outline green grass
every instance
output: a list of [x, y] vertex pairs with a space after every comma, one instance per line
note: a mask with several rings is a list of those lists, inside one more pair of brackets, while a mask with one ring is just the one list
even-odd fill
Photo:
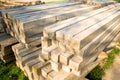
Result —
[[120, 0], [116, 0], [116, 1], [120, 3]]
[[0, 59], [0, 80], [28, 80], [28, 78], [24, 75], [23, 71], [22, 71], [16, 66], [15, 62], [12, 62], [8, 64], [4, 64]]
[[99, 66], [98, 66], [90, 72], [87, 76], [88, 79], [93, 80], [103, 80], [101, 78], [104, 74], [105, 76], [105, 73], [103, 69]]
[[114, 61], [116, 54], [117, 56], [120, 52], [120, 50], [116, 48], [115, 48], [108, 54], [108, 58], [104, 59], [100, 64], [101, 65], [99, 65], [90, 72], [87, 76], [87, 78], [89, 78], [91, 80], [102, 80], [102, 76], [106, 75], [105, 74], [105, 70], [109, 69], [112, 65]]
[[120, 50], [116, 48], [114, 48], [108, 55], [108, 56], [109, 57], [104, 60], [104, 64], [102, 66], [103, 69], [105, 70], [110, 68], [114, 61], [116, 55], [119, 54]]

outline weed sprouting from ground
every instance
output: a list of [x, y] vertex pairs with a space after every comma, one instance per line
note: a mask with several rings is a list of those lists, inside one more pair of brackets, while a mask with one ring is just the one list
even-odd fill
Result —
[[102, 80], [102, 76], [106, 75], [105, 74], [105, 70], [109, 69], [112, 65], [115, 59], [115, 56], [119, 54], [120, 52], [120, 50], [118, 48], [115, 48], [108, 54], [108, 58], [104, 59], [100, 64], [101, 65], [99, 65], [90, 72], [87, 76], [87, 78], [89, 78], [91, 80]]
[[28, 78], [24, 75], [23, 71], [22, 71], [16, 66], [15, 62], [12, 62], [8, 64], [4, 64], [0, 59], [0, 80], [28, 80]]

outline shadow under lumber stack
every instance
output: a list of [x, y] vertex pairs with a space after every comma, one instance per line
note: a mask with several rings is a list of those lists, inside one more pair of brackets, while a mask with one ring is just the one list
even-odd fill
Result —
[[2, 31], [3, 27], [1, 23], [2, 23], [2, 17], [0, 17], [0, 34]]

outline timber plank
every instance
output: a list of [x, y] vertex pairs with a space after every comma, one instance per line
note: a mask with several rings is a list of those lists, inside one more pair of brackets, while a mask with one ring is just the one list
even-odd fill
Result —
[[[72, 38], [72, 39], [76, 39], [72, 41], [71, 42], [71, 46], [75, 45], [73, 46], [75, 47], [73, 48], [80, 49], [83, 47], [95, 37], [101, 32], [104, 30], [102, 29], [105, 29], [111, 25], [117, 18], [118, 20], [119, 15], [120, 16], [119, 12], [116, 13], [107, 18], [92, 26], [84, 31], [83, 31]], [[76, 45], [79, 45], [79, 47], [77, 46]], [[75, 42], [77, 44], [74, 44]], [[78, 44], [77, 42], [78, 39]], [[82, 43], [79, 43], [80, 42]]]
[[17, 8], [13, 8], [5, 10], [1, 10], [1, 15], [5, 17], [6, 17], [6, 13], [10, 12], [8, 13], [10, 14], [17, 14], [15, 13], [19, 14], [22, 13], [35, 11], [47, 9], [60, 7], [64, 6], [62, 7], [72, 5], [81, 4], [79, 3], [57, 3], [55, 4], [48, 4], [40, 5], [30, 6]]
[[24, 13], [34, 12], [37, 11], [41, 11], [42, 10], [55, 8], [68, 6], [80, 4], [82, 3], [57, 3], [55, 4], [48, 4], [38, 5], [25, 7], [17, 8], [12, 11], [12, 10], [7, 11], [9, 10], [3, 12], [7, 13], [7, 16], [12, 15]]
[[83, 60], [83, 58], [81, 56], [75, 55], [70, 59], [69, 63], [69, 67], [73, 70], [78, 71], [80, 71], [80, 67], [81, 63]]
[[35, 80], [38, 80], [40, 75], [41, 76], [42, 76], [41, 73], [41, 68], [42, 68], [50, 63], [46, 63], [40, 62], [38, 63], [33, 66], [32, 65], [32, 69], [33, 75]]
[[[89, 12], [90, 13], [83, 14], [79, 16], [66, 20], [62, 21], [52, 25], [46, 27], [43, 32], [44, 36], [45, 37], [49, 37], [50, 39], [54, 39], [55, 37], [55, 32], [65, 28], [67, 26], [73, 25], [73, 24], [85, 19], [86, 19], [90, 17], [105, 11], [110, 9], [110, 7], [107, 7], [103, 8]], [[82, 18], [82, 16], [83, 16], [83, 17]]]
[[60, 62], [65, 65], [69, 65], [69, 61], [73, 56], [73, 54], [68, 52], [64, 52], [66, 53], [62, 53], [60, 56]]
[[58, 63], [51, 61], [50, 60], [52, 68], [52, 69], [57, 72], [59, 72], [62, 68], [62, 64], [57, 62]]
[[[23, 30], [24, 28], [25, 32], [20, 32], [21, 38], [20, 39], [24, 40], [21, 42], [25, 43], [25, 39], [23, 39], [31, 36], [42, 32], [45, 25], [48, 24], [54, 23], [58, 21], [61, 20], [57, 18], [59, 16], [63, 16], [64, 19], [61, 19], [62, 20], [67, 19], [66, 17], [68, 16], [68, 18], [69, 18], [82, 14], [91, 10], [95, 8], [96, 7], [88, 7], [85, 11], [84, 7], [83, 9], [79, 8], [82, 10], [78, 11], [80, 10], [75, 10], [78, 12], [75, 12], [71, 13], [73, 12], [68, 12], [62, 11], [62, 13], [59, 13], [58, 15], [58, 13], [54, 15], [53, 12], [51, 16], [47, 14], [44, 14], [48, 16], [48, 17], [41, 15], [44, 17], [42, 18], [41, 16], [40, 20], [38, 16], [36, 16], [35, 20], [36, 18], [36, 22], [33, 18], [34, 21], [30, 22], [32, 21], [28, 22], [24, 22], [30, 20], [31, 20], [33, 19], [24, 18], [27, 19], [29, 20], [22, 21], [20, 21], [25, 23], [20, 23], [23, 25], [18, 28], [20, 29], [18, 30], [22, 31], [22, 28], [21, 27], [23, 26], [24, 27]], [[34, 27], [33, 28], [25, 29], [26, 26], [28, 28], [30, 24], [30, 27]], [[71, 15], [68, 15], [69, 13]], [[35, 24], [37, 25], [32, 25]], [[38, 17], [38, 21], [37, 19]], [[42, 23], [40, 24], [38, 23]], [[43, 23], [43, 26], [42, 24]]]
[[[117, 25], [114, 29], [112, 29], [112, 31], [110, 32], [110, 34], [108, 34], [104, 39], [101, 40], [101, 42], [98, 43], [98, 45], [96, 47], [89, 52], [89, 55], [88, 52], [85, 52], [84, 59], [85, 59], [84, 62], [81, 65], [84, 64], [84, 63], [87, 65], [88, 64], [97, 58], [96, 58], [99, 54], [97, 54], [100, 53], [102, 50], [104, 50], [105, 47], [108, 45], [109, 45], [110, 42], [112, 41], [115, 36], [117, 35], [117, 33], [119, 32], [119, 27], [120, 27], [120, 24]], [[111, 37], [110, 35], [112, 35]], [[87, 56], [89, 56], [89, 58]], [[85, 63], [86, 61], [87, 63]], [[87, 58], [86, 58], [87, 57]]]
[[55, 49], [51, 52], [51, 60], [57, 63], [58, 61], [59, 63], [60, 57], [60, 53], [61, 55], [60, 50], [57, 49], [59, 48]]
[[56, 50], [56, 46], [50, 46], [50, 47], [43, 49], [42, 50], [42, 54], [39, 56], [42, 56], [45, 60], [49, 60], [51, 55], [51, 53], [55, 48]]
[[72, 37], [84, 30], [97, 23], [102, 20], [103, 20], [108, 17], [117, 12], [119, 9], [116, 9], [114, 8], [109, 10], [94, 16], [87, 19], [79, 22], [76, 24], [75, 24], [72, 26], [67, 27], [62, 30], [56, 32], [56, 36], [57, 40], [61, 41], [65, 41], [64, 40], [69, 43], [70, 43]]
[[22, 58], [21, 61], [23, 66], [25, 66], [25, 63], [31, 60], [32, 59], [33, 59], [37, 58], [40, 53], [41, 53], [41, 49], [40, 49], [36, 51], [31, 53], [30, 54], [23, 57], [20, 58]]
[[48, 75], [52, 70], [51, 65], [49, 64], [47, 65], [41, 69], [41, 72], [42, 76], [46, 78]]

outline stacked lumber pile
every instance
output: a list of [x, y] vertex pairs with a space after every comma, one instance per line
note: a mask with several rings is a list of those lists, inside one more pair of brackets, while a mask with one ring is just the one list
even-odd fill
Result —
[[[0, 59], [5, 63], [7, 63], [11, 61], [15, 60], [14, 54], [12, 50], [12, 46], [18, 42], [15, 38], [10, 36], [10, 35], [6, 33], [6, 30], [5, 30], [7, 26], [5, 22], [4, 21], [5, 18], [4, 17], [1, 13], [1, 12], [14, 10], [15, 7], [18, 7], [18, 8], [15, 9], [18, 10], [16, 9], [21, 8], [21, 12], [23, 8], [25, 9], [25, 6], [36, 5], [38, 6], [38, 4], [44, 4], [40, 1], [26, 2], [13, 2], [6, 0], [7, 1], [3, 0], [0, 0], [0, 4], [1, 2], [0, 7], [0, 11], [1, 9], [0, 14]], [[11, 8], [13, 9], [8, 9], [6, 8]], [[8, 10], [2, 10], [5, 9], [6, 9]], [[19, 6], [24, 6], [22, 7]], [[30, 6], [29, 8], [31, 8]]]
[[[5, 29], [7, 33], [12, 35], [14, 37], [20, 42], [12, 47], [13, 50], [15, 55], [16, 61], [17, 66], [25, 72], [26, 76], [28, 76], [29, 80], [33, 80], [34, 79], [36, 80], [41, 79], [39, 80], [47, 79], [47, 77], [44, 77], [47, 75], [46, 72], [44, 74], [44, 70], [48, 69], [50, 66], [50, 71], [52, 70], [50, 62], [45, 63], [41, 61], [39, 58], [39, 54], [41, 54], [41, 39], [43, 28], [48, 25], [50, 25], [59, 21], [60, 21], [73, 17], [78, 16], [91, 11], [98, 8], [98, 6], [90, 6], [79, 3], [58, 3], [53, 5], [46, 4], [48, 5], [44, 5], [37, 7], [26, 7], [24, 11], [22, 10], [24, 9], [17, 9], [6, 11], [2, 11], [2, 15], [4, 18], [4, 20], [7, 25], [7, 26]], [[39, 71], [37, 71], [41, 68], [43, 68], [43, 75], [39, 76], [38, 77]], [[23, 42], [23, 38], [19, 37], [20, 36], [25, 37], [25, 42]], [[11, 24], [16, 24], [14, 25], [9, 25]], [[24, 31], [22, 30], [19, 29], [24, 29]], [[77, 78], [79, 77], [73, 76]], [[20, 33], [17, 32], [21, 31], [20, 32]], [[63, 73], [62, 71], [61, 74]], [[42, 64], [40, 63], [42, 62]], [[66, 74], [65, 72], [64, 74]]]
[[[17, 43], [17, 40], [9, 35], [9, 34], [6, 33], [4, 29], [5, 29], [6, 25], [3, 20], [3, 16], [0, 14], [0, 59], [5, 63], [11, 62], [11, 61], [15, 60], [14, 54], [12, 50], [12, 46]], [[6, 3], [2, 0], [1, 2], [0, 0], [1, 5], [0, 3], [0, 9], [2, 8], [3, 10], [2, 6], [3, 7], [2, 5]], [[0, 12], [1, 13], [2, 10], [0, 10]], [[15, 6], [15, 5], [14, 4], [14, 6]], [[7, 7], [8, 7], [8, 6], [7, 5]]]
[[[84, 14], [79, 17], [76, 18], [78, 19], [74, 19], [74, 21], [79, 19], [79, 21], [77, 23], [70, 25], [73, 21], [71, 18], [69, 21], [67, 20], [51, 25], [45, 28], [43, 32], [44, 34], [42, 38], [42, 52], [39, 56], [39, 59], [45, 63], [50, 62], [51, 64], [51, 69], [54, 71], [50, 72], [46, 71], [47, 74], [49, 74], [45, 77], [47, 77], [51, 80], [59, 79], [62, 80], [66, 80], [66, 77], [68, 77], [68, 74], [71, 73], [79, 77], [85, 73], [82, 72], [85, 72], [87, 67], [93, 62], [95, 61], [99, 54], [99, 53], [103, 51], [105, 47], [109, 45], [110, 43], [120, 31], [119, 29], [120, 27], [120, 18], [119, 20], [120, 14], [120, 6], [116, 7], [107, 7], [99, 9], [88, 14]], [[63, 75], [62, 71], [65, 72], [66, 75]], [[62, 78], [59, 76], [63, 76]], [[65, 22], [68, 21], [68, 23]], [[44, 74], [42, 73], [41, 73], [42, 75]]]
[[118, 44], [120, 41], [120, 31], [118, 34], [112, 41], [103, 51], [107, 53], [110, 53], [114, 47], [118, 48]]
[[39, 41], [42, 35], [43, 28], [46, 26], [62, 20], [63, 20], [73, 17], [78, 16], [82, 14], [98, 8], [100, 6], [90, 6], [79, 3], [57, 3], [59, 4], [54, 4], [50, 5], [50, 4], [34, 6], [33, 7], [29, 7], [13, 9], [2, 11], [2, 15], [5, 22], [7, 26], [5, 29], [7, 33], [11, 34], [11, 36], [15, 37], [17, 40], [23, 44], [28, 48], [35, 46], [39, 44], [40, 44]]
[[1, 14], [0, 16], [0, 59], [5, 63], [11, 62], [11, 61], [15, 60], [14, 54], [12, 50], [12, 46], [18, 42], [15, 38], [11, 37], [9, 34], [5, 33], [4, 27], [5, 29], [6, 25], [3, 20], [3, 16]]
[[[13, 46], [12, 47], [14, 52], [16, 52], [15, 56], [16, 58], [16, 63], [18, 67], [22, 70], [23, 70], [25, 75], [28, 76], [29, 80], [55, 80], [56, 78], [55, 79], [51, 78], [56, 75], [57, 77], [58, 78], [60, 78], [57, 80], [79, 80], [79, 77], [71, 73], [66, 72], [62, 70], [59, 72], [59, 73], [53, 70], [52, 71], [51, 64], [48, 60], [48, 62], [42, 62], [39, 58], [39, 54], [41, 54], [41, 47], [37, 46], [39, 47], [35, 47], [31, 49], [25, 49], [22, 44], [19, 43]], [[99, 60], [99, 59], [94, 62], [94, 63], [98, 64]], [[88, 66], [92, 68], [94, 66]], [[82, 80], [88, 80], [86, 79], [82, 78], [84, 79]], [[49, 74], [49, 77], [46, 76]], [[61, 79], [60, 77], [61, 75]]]
[[110, 4], [117, 3], [115, 0], [84, 0], [82, 1], [90, 5], [100, 5], [105, 6]]
[[[7, 25], [4, 21], [5, 17], [1, 14], [6, 11], [10, 11], [13, 10], [14, 12], [14, 8], [11, 9], [3, 10], [0, 11], [0, 59], [5, 63], [7, 63], [11, 61], [15, 60], [14, 54], [12, 50], [12, 46], [16, 44], [17, 43], [19, 42], [13, 37], [8, 34], [7, 35], [5, 28], [6, 30]], [[24, 7], [15, 8], [16, 10], [20, 8], [20, 9], [24, 9], [22, 8], [26, 9], [25, 8], [23, 5], [28, 4], [28, 2], [25, 3], [24, 1], [24, 3], [20, 2], [19, 1], [19, 5], [17, 1], [17, 3], [11, 3], [7, 1], [2, 1], [4, 0], [0, 1], [1, 4], [0, 5], [3, 5], [6, 4], [8, 9], [9, 5], [13, 5], [14, 7], [22, 5], [21, 6], [22, 6]], [[34, 3], [38, 4], [38, 0], [37, 2], [31, 2]], [[3, 6], [0, 7], [0, 8], [3, 7]], [[31, 3], [30, 1], [29, 3]], [[25, 5], [27, 6], [29, 5]], [[29, 8], [31, 8], [30, 6]]]
[[41, 61], [38, 59], [39, 55], [41, 52], [41, 46], [37, 46], [33, 48], [29, 49], [25, 48], [25, 46], [20, 43], [17, 44], [13, 46], [12, 45], [12, 49], [14, 52], [16, 60], [16, 63], [19, 68], [24, 71], [25, 75], [28, 76], [29, 80], [33, 80], [32, 66]]
[[28, 6], [37, 5], [44, 4], [44, 2], [39, 1], [41, 0], [37, 1], [36, 0], [30, 1], [25, 1], [27, 2], [23, 1], [19, 1], [5, 0], [0, 0], [0, 10], [12, 8], [24, 6]]
[[109, 5], [114, 3], [118, 3], [114, 0], [70, 0], [70, 2], [80, 2], [85, 3], [89, 5], [99, 5], [104, 6]]
[[[49, 4], [33, 6], [17, 8], [5, 10], [1, 11], [1, 14], [6, 25], [6, 27], [4, 27], [5, 32], [6, 32], [11, 35], [9, 39], [9, 40], [5, 39], [5, 40], [0, 41], [0, 45], [1, 51], [3, 54], [7, 55], [8, 52], [13, 51], [16, 59], [16, 63], [19, 68], [23, 70], [26, 76], [28, 76], [29, 80], [84, 80], [84, 77], [101, 61], [103, 57], [101, 59], [101, 53], [114, 39], [120, 31], [119, 29], [120, 27], [120, 18], [119, 20], [120, 14], [120, 4], [113, 4], [105, 7], [99, 8], [102, 7], [97, 5], [95, 6], [91, 6], [79, 3], [57, 3], [55, 4]], [[9, 46], [7, 47], [5, 46], [10, 45], [10, 51], [8, 51]], [[6, 43], [4, 42], [9, 42], [7, 41], [12, 41], [10, 43]], [[12, 50], [11, 49], [11, 44], [12, 46]], [[17, 44], [15, 43], [20, 42]], [[3, 47], [4, 49], [1, 48]]]
[[9, 35], [5, 33], [0, 33], [0, 56], [1, 60], [5, 63], [7, 63], [11, 61], [15, 60], [13, 51], [12, 50], [12, 46], [17, 43], [17, 40], [14, 38], [13, 38]]

